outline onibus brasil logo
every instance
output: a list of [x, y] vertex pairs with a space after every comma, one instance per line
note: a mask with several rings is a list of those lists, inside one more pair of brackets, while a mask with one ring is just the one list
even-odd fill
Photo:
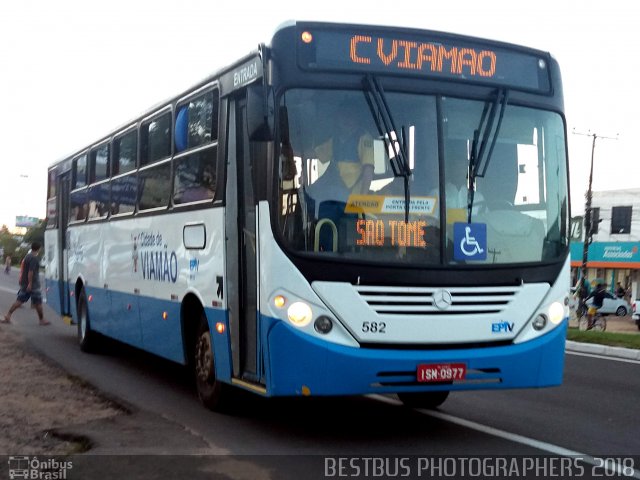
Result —
[[72, 461], [61, 461], [51, 458], [44, 460], [40, 460], [36, 457], [20, 456], [9, 456], [8, 460], [9, 474], [9, 479], [58, 480], [63, 480], [67, 479], [67, 471], [72, 469]]

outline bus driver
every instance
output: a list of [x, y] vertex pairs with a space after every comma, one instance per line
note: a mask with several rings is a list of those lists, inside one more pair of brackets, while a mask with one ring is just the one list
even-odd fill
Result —
[[309, 189], [312, 196], [317, 193], [320, 198], [341, 201], [346, 201], [350, 193], [357, 194], [365, 194], [369, 192], [374, 170], [374, 156], [373, 137], [360, 126], [361, 118], [353, 107], [349, 106], [337, 112], [337, 130], [334, 136], [313, 149], [315, 155], [323, 165], [329, 164], [323, 174]]

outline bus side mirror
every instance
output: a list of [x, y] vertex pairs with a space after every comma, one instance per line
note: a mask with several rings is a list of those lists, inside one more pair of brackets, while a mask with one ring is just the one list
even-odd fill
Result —
[[273, 140], [274, 130], [273, 126], [274, 120], [274, 102], [273, 91], [269, 88], [265, 87], [261, 84], [252, 85], [247, 88], [247, 124], [249, 139], [252, 141], [269, 141]]

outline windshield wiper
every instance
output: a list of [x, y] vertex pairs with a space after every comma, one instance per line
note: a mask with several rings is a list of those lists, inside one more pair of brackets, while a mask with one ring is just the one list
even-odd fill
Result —
[[[410, 190], [409, 181], [412, 174], [408, 158], [406, 140], [406, 134], [403, 126], [399, 132], [397, 129], [383, 89], [376, 77], [367, 74], [363, 79], [366, 98], [379, 133], [384, 141], [387, 151], [394, 151], [394, 156], [390, 160], [391, 167], [395, 177], [403, 177], [404, 186], [405, 208], [405, 223], [408, 223], [410, 207]], [[394, 133], [396, 137], [394, 140]]]
[[[475, 196], [476, 182], [476, 178], [482, 178], [485, 176], [500, 129], [508, 99], [508, 90], [504, 89], [499, 89], [491, 105], [491, 110], [489, 111], [490, 101], [485, 102], [484, 107], [478, 127], [474, 133], [469, 159], [467, 179], [468, 197], [468, 210], [467, 223], [471, 223], [473, 205]], [[497, 125], [494, 127], [495, 118], [498, 111], [498, 105], [500, 109]], [[491, 138], [491, 144], [485, 158], [486, 147]], [[479, 145], [481, 134], [482, 139]]]

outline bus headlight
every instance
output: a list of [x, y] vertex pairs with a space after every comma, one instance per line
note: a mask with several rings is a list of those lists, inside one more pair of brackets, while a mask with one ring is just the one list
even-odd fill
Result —
[[559, 302], [553, 302], [549, 307], [549, 318], [550, 322], [556, 325], [562, 322], [564, 315], [565, 309], [563, 305]]
[[287, 315], [290, 322], [294, 325], [298, 327], [303, 327], [309, 324], [312, 318], [312, 312], [311, 307], [307, 304], [303, 302], [295, 302], [290, 305], [287, 311]]

